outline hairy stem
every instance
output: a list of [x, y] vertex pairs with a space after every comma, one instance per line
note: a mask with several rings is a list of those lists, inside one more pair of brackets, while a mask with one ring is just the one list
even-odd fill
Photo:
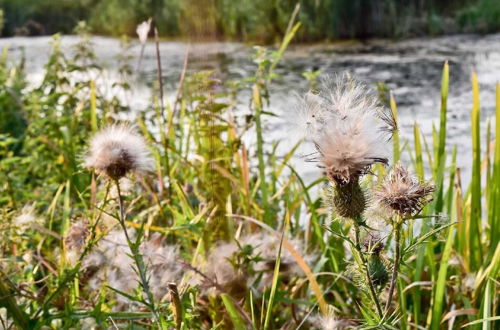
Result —
[[147, 280], [146, 267], [142, 256], [140, 253], [137, 242], [135, 243], [131, 240], [127, 230], [125, 221], [126, 219], [123, 198], [121, 193], [119, 181], [115, 180], [118, 195], [119, 205], [119, 216], [118, 220], [123, 231], [133, 259], [137, 269], [137, 273], [139, 276], [139, 280], [144, 293], [145, 293], [147, 298], [146, 302], [146, 306], [150, 309], [154, 317], [155, 321], [160, 323], [161, 325], [158, 313], [154, 304], [154, 299], [150, 289], [148, 279]]
[[371, 297], [376, 307], [378, 313], [381, 318], [383, 315], [381, 305], [376, 292], [375, 287], [372, 281], [367, 261], [362, 251], [360, 243], [360, 228], [358, 224], [354, 222], [355, 235], [355, 239], [356, 249], [360, 257], [364, 271], [367, 283], [369, 287]]
[[401, 226], [399, 218], [394, 228], [395, 246], [394, 263], [391, 281], [389, 290], [388, 299], [385, 308], [385, 313], [387, 314], [391, 304], [393, 296], [395, 285], [397, 279], [399, 266], [401, 238]]

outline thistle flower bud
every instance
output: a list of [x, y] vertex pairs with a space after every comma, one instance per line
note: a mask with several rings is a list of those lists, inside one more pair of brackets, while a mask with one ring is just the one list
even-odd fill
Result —
[[333, 185], [332, 192], [332, 205], [335, 211], [336, 215], [346, 218], [354, 219], [358, 219], [363, 213], [366, 208], [367, 204], [367, 198], [365, 193], [362, 188], [357, 181], [356, 181], [343, 185]]
[[[371, 254], [367, 261], [367, 265], [371, 280], [376, 289], [380, 290], [385, 287], [389, 280], [389, 272], [387, 263], [384, 258], [380, 255], [376, 254]], [[356, 264], [352, 264], [347, 267], [346, 272], [347, 276], [352, 279], [356, 286], [360, 288], [367, 293], [369, 292], [369, 288], [366, 282], [365, 270]]]
[[373, 284], [380, 289], [384, 287], [388, 283], [389, 279], [389, 272], [385, 263], [381, 256], [377, 254], [374, 254], [369, 257], [368, 263], [368, 267], [371, 279]]
[[432, 194], [434, 190], [434, 186], [421, 182], [415, 177], [410, 174], [408, 170], [399, 163], [396, 165], [385, 179], [380, 189], [376, 194], [376, 198], [379, 204], [400, 216], [411, 216], [420, 212], [424, 206], [432, 200]]
[[89, 168], [93, 168], [97, 171], [105, 174], [113, 180], [118, 180], [130, 172], [142, 173], [150, 171], [154, 168], [153, 161], [147, 148], [144, 139], [133, 131], [133, 129], [125, 125], [114, 125], [104, 129], [99, 132], [92, 138], [88, 152], [85, 158], [85, 166]]

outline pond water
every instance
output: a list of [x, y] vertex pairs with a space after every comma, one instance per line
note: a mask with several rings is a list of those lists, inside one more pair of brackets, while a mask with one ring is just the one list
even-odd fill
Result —
[[[277, 68], [278, 78], [274, 80], [271, 89], [271, 103], [268, 109], [279, 116], [266, 118], [266, 139], [282, 140], [279, 151], [285, 153], [296, 141], [290, 138], [290, 128], [286, 123], [294, 104], [292, 96], [294, 92], [302, 93], [308, 90], [308, 83], [301, 73], [319, 69], [324, 75], [347, 71], [369, 84], [384, 82], [392, 91], [398, 105], [401, 135], [411, 143], [413, 139], [413, 123], [418, 122], [429, 144], [432, 136], [432, 124], [439, 124], [441, 72], [444, 62], [448, 60], [450, 67], [450, 84], [448, 106], [448, 147], [458, 146], [458, 164], [464, 171], [465, 179], [470, 175], [471, 152], [470, 111], [472, 103], [471, 72], [477, 72], [480, 88], [482, 128], [486, 127], [487, 117], [494, 118], [495, 96], [495, 85], [500, 79], [500, 34], [483, 36], [469, 35], [450, 36], [435, 38], [420, 38], [401, 41], [373, 40], [362, 42], [353, 41], [328, 44], [298, 45], [289, 47], [282, 62]], [[245, 44], [220, 42], [188, 44], [181, 42], [161, 42], [162, 68], [167, 96], [172, 97], [176, 90], [186, 51], [190, 49], [189, 71], [214, 70], [221, 79], [237, 79], [251, 76], [257, 69], [250, 56], [254, 50]], [[50, 52], [50, 37], [31, 38], [17, 37], [0, 40], [0, 47], [9, 47], [11, 59], [19, 59], [21, 55], [25, 55], [28, 78], [34, 86], [42, 79], [44, 66]], [[147, 109], [151, 103], [150, 87], [156, 79], [156, 59], [154, 43], [147, 43], [139, 70], [133, 83], [133, 92], [127, 96], [127, 101], [133, 109]], [[106, 69], [103, 81], [117, 80], [117, 56], [123, 52], [118, 39], [95, 37], [92, 40], [98, 60]], [[304, 164], [303, 160], [295, 158], [294, 162], [309, 179], [317, 175], [317, 171], [312, 164]], [[132, 57], [131, 64], [136, 69], [141, 46], [135, 40], [128, 52]], [[72, 46], [79, 41], [76, 36], [63, 36], [62, 41], [63, 50], [72, 52]], [[249, 93], [241, 95], [241, 108], [248, 108]], [[248, 143], [252, 143], [252, 137], [248, 136]]]

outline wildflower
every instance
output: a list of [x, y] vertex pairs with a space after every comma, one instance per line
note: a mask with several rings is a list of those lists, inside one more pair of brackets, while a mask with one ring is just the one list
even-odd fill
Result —
[[99, 172], [104, 173], [114, 180], [118, 180], [123, 177], [129, 172], [143, 173], [152, 170], [154, 166], [153, 161], [147, 148], [144, 139], [133, 131], [129, 126], [123, 125], [114, 125], [106, 128], [97, 133], [91, 140], [89, 151], [85, 158], [85, 166], [89, 168], [93, 168]]
[[136, 31], [137, 34], [141, 43], [141, 44], [145, 44], [147, 40], [149, 32], [151, 28], [152, 18], [147, 19], [149, 20], [143, 22], [137, 26]]
[[434, 190], [434, 186], [420, 182], [417, 178], [411, 175], [408, 170], [399, 163], [396, 165], [385, 179], [381, 186], [380, 190], [375, 194], [379, 204], [390, 210], [398, 215], [402, 217], [407, 216], [411, 216], [419, 213], [425, 205], [433, 199], [431, 195]]

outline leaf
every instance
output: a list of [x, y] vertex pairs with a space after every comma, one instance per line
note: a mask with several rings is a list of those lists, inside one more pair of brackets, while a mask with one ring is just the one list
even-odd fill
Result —
[[226, 294], [221, 294], [221, 297], [224, 304], [235, 329], [238, 330], [246, 330], [245, 322], [239, 313], [238, 309], [236, 307], [233, 303], [232, 299]]

